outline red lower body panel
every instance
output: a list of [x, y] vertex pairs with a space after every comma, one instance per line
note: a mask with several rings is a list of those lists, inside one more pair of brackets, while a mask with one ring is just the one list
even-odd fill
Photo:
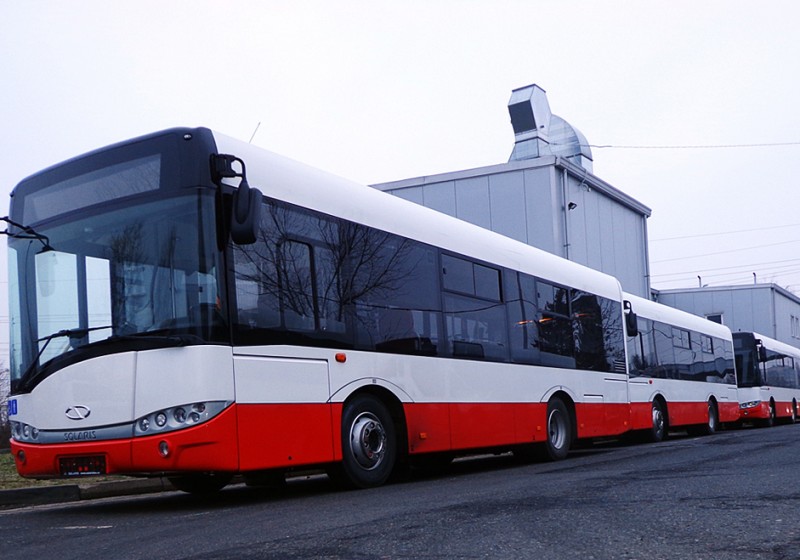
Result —
[[[230, 407], [212, 420], [196, 427], [141, 438], [64, 444], [26, 444], [12, 440], [11, 445], [18, 472], [22, 476], [36, 478], [57, 477], [61, 475], [60, 468], [61, 459], [79, 459], [89, 457], [103, 457], [107, 474], [153, 474], [182, 471], [238, 471], [238, 452], [236, 438], [236, 407]], [[168, 454], [164, 457], [160, 451], [160, 442], [167, 442]]]
[[[451, 404], [405, 404], [405, 409], [409, 438], [409, 452], [417, 453], [464, 450], [539, 442], [543, 442], [547, 436], [546, 422], [547, 412], [547, 403], [455, 403]], [[577, 425], [576, 430], [579, 438], [599, 437], [618, 435], [629, 429], [629, 408], [627, 403], [606, 405], [596, 404], [577, 404], [575, 412]]]
[[[107, 474], [152, 474], [200, 471], [246, 472], [256, 470], [323, 464], [341, 460], [341, 423], [343, 404], [241, 404], [232, 406], [210, 421], [192, 428], [132, 439], [62, 444], [32, 445], [12, 441], [12, 448], [20, 475], [39, 478], [59, 476], [62, 458], [69, 464], [104, 464]], [[547, 435], [546, 421], [547, 403], [443, 403], [421, 404], [407, 403], [403, 408], [408, 436], [409, 453], [471, 450], [545, 441]], [[579, 404], [575, 405], [576, 431], [579, 438], [620, 435], [630, 427], [629, 405], [624, 403], [611, 405], [595, 404]]]
[[[289, 467], [332, 462], [336, 459], [335, 450], [340, 445], [335, 445], [333, 426], [341, 424], [341, 405], [319, 404], [238, 404], [238, 437], [240, 453], [240, 469], [244, 471], [282, 467]], [[333, 416], [337, 418], [335, 425]]]

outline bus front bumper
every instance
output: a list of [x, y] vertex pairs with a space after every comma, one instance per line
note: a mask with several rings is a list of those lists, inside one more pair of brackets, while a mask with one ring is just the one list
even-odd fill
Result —
[[11, 448], [18, 474], [28, 478], [75, 478], [100, 475], [121, 475], [154, 476], [176, 472], [206, 472], [211, 471], [234, 472], [238, 470], [238, 451], [236, 433], [236, 407], [231, 407], [207, 422], [190, 428], [154, 435], [124, 439], [54, 444], [32, 444], [11, 440]]

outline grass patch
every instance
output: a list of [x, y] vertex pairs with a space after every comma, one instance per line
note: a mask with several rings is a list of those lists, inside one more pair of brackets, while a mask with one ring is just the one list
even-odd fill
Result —
[[24, 478], [18, 475], [12, 454], [3, 452], [5, 453], [0, 453], [0, 490], [42, 486], [49, 486], [67, 483], [67, 481], [57, 479], [53, 480], [41, 481]]

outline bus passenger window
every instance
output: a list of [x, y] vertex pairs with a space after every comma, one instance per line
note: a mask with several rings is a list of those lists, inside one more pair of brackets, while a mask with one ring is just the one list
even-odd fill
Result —
[[574, 339], [571, 321], [569, 314], [569, 289], [552, 285], [538, 280], [536, 284], [537, 291], [538, 325], [540, 349], [543, 354], [550, 354], [541, 356], [542, 364], [560, 367], [575, 367], [574, 358]]
[[539, 352], [538, 328], [535, 300], [536, 295], [535, 286], [535, 279], [531, 276], [515, 272], [507, 271], [504, 289], [507, 306], [510, 329], [511, 360], [518, 363], [538, 364], [540, 359]]
[[444, 299], [446, 327], [448, 335], [449, 349], [452, 356], [457, 357], [495, 361], [508, 361], [507, 329], [505, 311], [502, 305], [456, 295], [446, 294]]

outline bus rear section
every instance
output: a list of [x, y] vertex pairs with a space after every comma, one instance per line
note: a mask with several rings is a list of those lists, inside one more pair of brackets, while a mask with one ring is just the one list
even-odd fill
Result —
[[659, 441], [665, 438], [670, 430], [686, 430], [693, 434], [710, 434], [719, 429], [721, 424], [732, 424], [739, 419], [739, 406], [733, 356], [733, 345], [730, 332], [726, 327], [676, 309], [631, 295], [625, 295], [638, 319], [638, 333], [633, 337], [628, 337], [629, 385], [633, 429], [638, 431], [652, 441]]

